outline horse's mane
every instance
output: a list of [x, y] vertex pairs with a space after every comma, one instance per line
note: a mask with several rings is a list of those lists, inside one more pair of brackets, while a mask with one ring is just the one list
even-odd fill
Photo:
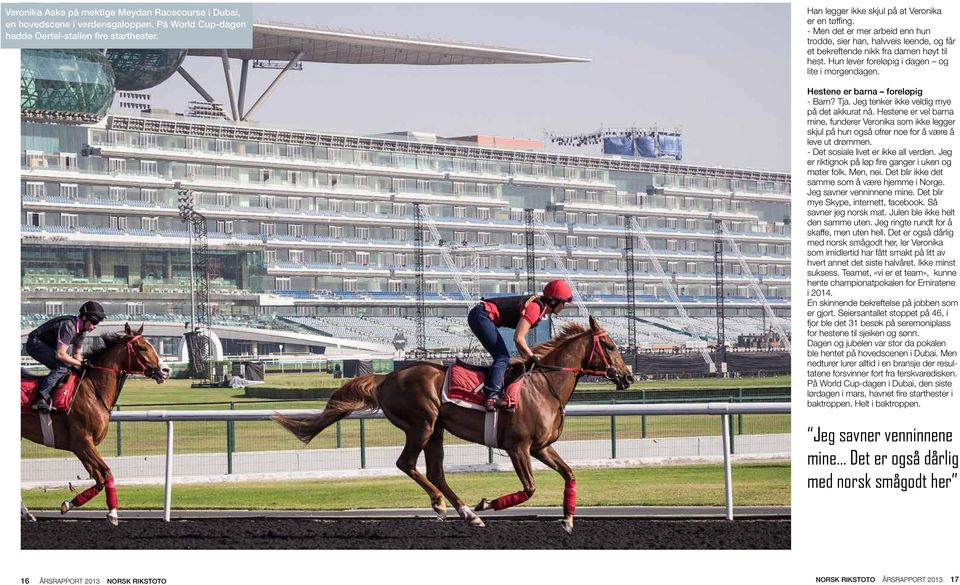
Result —
[[552, 339], [531, 348], [532, 352], [539, 357], [543, 357], [555, 349], [560, 345], [572, 338], [586, 332], [588, 328], [577, 322], [573, 321], [569, 321], [562, 326], [558, 335]]
[[102, 344], [98, 349], [94, 349], [91, 353], [85, 356], [85, 358], [91, 361], [97, 360], [114, 347], [114, 346], [127, 339], [126, 332], [118, 331], [100, 336], [99, 339]]

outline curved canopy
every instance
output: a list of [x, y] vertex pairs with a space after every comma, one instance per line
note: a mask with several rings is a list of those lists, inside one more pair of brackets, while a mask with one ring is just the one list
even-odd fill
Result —
[[[587, 59], [503, 48], [489, 47], [434, 40], [404, 38], [354, 32], [344, 32], [316, 29], [301, 25], [254, 23], [253, 28], [253, 47], [249, 49], [228, 49], [229, 58], [285, 61], [302, 51], [303, 55], [300, 61], [309, 62], [352, 64], [458, 65], [493, 64], [524, 64], [570, 62], [587, 62]], [[220, 49], [191, 49], [189, 54], [196, 56], [223, 56]]]

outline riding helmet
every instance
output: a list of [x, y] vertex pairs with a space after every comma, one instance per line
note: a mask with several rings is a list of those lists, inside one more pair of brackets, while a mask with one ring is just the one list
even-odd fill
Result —
[[543, 296], [559, 300], [565, 302], [570, 302], [572, 299], [572, 289], [564, 280], [558, 279], [549, 282], [543, 289]]
[[106, 316], [103, 308], [101, 304], [95, 301], [89, 301], [80, 306], [79, 314], [86, 317], [90, 320], [98, 323], [105, 320]]

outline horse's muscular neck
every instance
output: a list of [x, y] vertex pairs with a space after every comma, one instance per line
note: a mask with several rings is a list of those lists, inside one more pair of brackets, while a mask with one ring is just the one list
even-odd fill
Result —
[[[117, 397], [117, 372], [107, 369], [91, 368], [87, 370], [86, 378], [93, 387], [95, 393], [100, 399], [108, 410], [112, 407]], [[100, 357], [94, 365], [114, 368], [123, 367], [126, 347], [124, 343], [118, 343]]]
[[[589, 329], [581, 333], [577, 334], [562, 342], [542, 358], [542, 364], [577, 369], [585, 367], [584, 363], [587, 358], [586, 349], [592, 338], [593, 331]], [[548, 383], [563, 405], [567, 403], [575, 389], [578, 378], [578, 373], [560, 370], [541, 371]]]

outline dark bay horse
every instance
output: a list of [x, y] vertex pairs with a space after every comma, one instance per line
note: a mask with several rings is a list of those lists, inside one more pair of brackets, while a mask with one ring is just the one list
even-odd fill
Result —
[[[170, 372], [153, 347], [143, 336], [143, 327], [134, 332], [127, 323], [124, 331], [102, 336], [105, 346], [86, 358], [89, 363], [78, 389], [69, 412], [51, 412], [49, 417], [35, 413], [21, 413], [21, 436], [31, 441], [74, 453], [96, 483], [70, 500], [61, 503], [61, 513], [65, 514], [73, 508], [81, 506], [105, 489], [108, 509], [107, 517], [111, 524], [118, 525], [117, 495], [112, 472], [97, 450], [97, 445], [105, 438], [108, 429], [110, 413], [118, 398], [127, 374], [139, 374], [152, 378], [159, 384], [166, 380]], [[32, 517], [21, 502], [21, 515], [26, 518]]]
[[[446, 514], [445, 496], [469, 525], [483, 526], [482, 519], [473, 511], [502, 509], [521, 504], [532, 496], [536, 490], [531, 463], [531, 455], [561, 475], [565, 481], [563, 529], [572, 532], [576, 495], [575, 474], [551, 446], [561, 435], [564, 417], [563, 411], [582, 374], [603, 375], [624, 390], [633, 380], [610, 337], [591, 316], [588, 328], [572, 322], [565, 325], [559, 336], [531, 349], [541, 360], [543, 366], [528, 373], [514, 413], [499, 413], [498, 448], [507, 451], [522, 485], [523, 490], [488, 501], [485, 497], [471, 511], [446, 483], [443, 468], [443, 430], [468, 441], [484, 444], [484, 413], [440, 401], [445, 369], [437, 364], [423, 362], [385, 375], [379, 374], [363, 376], [346, 383], [332, 395], [323, 412], [317, 415], [275, 416], [276, 421], [306, 443], [327, 427], [354, 411], [380, 408], [388, 420], [405, 432], [406, 442], [396, 465], [421, 486], [430, 497], [433, 509], [442, 520]], [[416, 464], [421, 452], [425, 452], [426, 477], [417, 470]]]

